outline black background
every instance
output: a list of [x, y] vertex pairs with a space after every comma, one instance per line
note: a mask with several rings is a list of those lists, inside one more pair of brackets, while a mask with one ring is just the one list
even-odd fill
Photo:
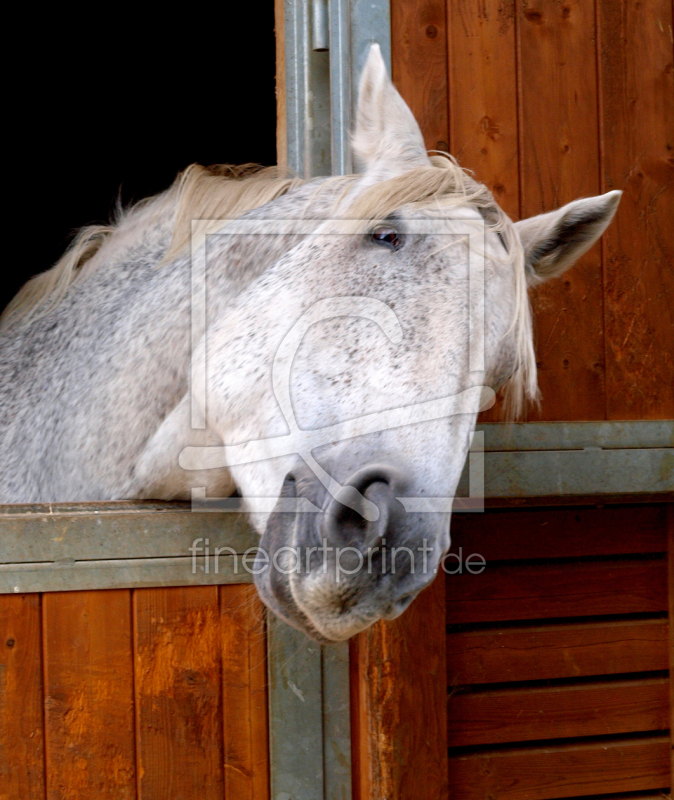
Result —
[[254, 4], [182, 7], [178, 13], [158, 6], [155, 19], [123, 8], [61, 13], [51, 19], [27, 13], [4, 33], [14, 41], [4, 83], [5, 217], [10, 223], [0, 285], [0, 309], [29, 277], [50, 267], [61, 256], [73, 234], [83, 224], [108, 221], [120, 197], [124, 205], [167, 188], [180, 170], [192, 163], [276, 163], [275, 52], [273, 1]]

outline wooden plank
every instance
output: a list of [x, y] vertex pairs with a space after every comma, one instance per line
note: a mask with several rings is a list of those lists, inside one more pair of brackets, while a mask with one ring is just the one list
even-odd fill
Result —
[[410, 3], [405, 0], [391, 0], [392, 77], [396, 86], [411, 109], [422, 131], [427, 149], [449, 150], [447, 71], [447, 41], [446, 8], [443, 0], [427, 0], [423, 4]]
[[667, 560], [655, 558], [651, 560], [623, 559], [570, 563], [502, 565], [490, 570], [488, 564], [481, 574], [465, 573], [447, 576], [447, 622], [451, 624], [531, 619], [578, 617], [598, 615], [647, 613], [667, 611]]
[[280, 173], [285, 174], [287, 170], [287, 129], [285, 88], [286, 84], [285, 65], [285, 25], [284, 0], [274, 0], [275, 39], [276, 43], [276, 81], [275, 85], [277, 121], [276, 126], [276, 140], [277, 162]]
[[222, 586], [219, 591], [220, 609], [220, 633], [222, 645], [222, 685], [225, 797], [240, 800], [255, 800], [269, 797], [269, 758], [268, 754], [267, 679], [265, 610], [253, 586]]
[[447, 796], [447, 746], [445, 632], [445, 583], [441, 576], [414, 601], [404, 615], [390, 622], [379, 622], [358, 636], [354, 647], [352, 683], [355, 690], [352, 707], [354, 715], [352, 734], [354, 738], [353, 751], [355, 755], [354, 795], [361, 800], [376, 800], [394, 797], [398, 800], [420, 800]]
[[496, 0], [448, 0], [450, 71], [450, 134], [452, 153], [463, 167], [473, 170], [477, 179], [485, 183], [492, 191], [497, 201], [509, 215], [519, 218], [519, 181], [515, 23], [515, 5]]
[[43, 627], [47, 793], [48, 800], [93, 800], [106, 797], [121, 800], [136, 798], [136, 774], [134, 740], [131, 604], [130, 591], [115, 590], [103, 592], [68, 592], [43, 595]]
[[600, 622], [509, 628], [495, 628], [450, 633], [447, 639], [448, 683], [452, 686], [513, 681], [556, 679], [573, 677], [668, 670], [668, 643], [669, 627], [666, 619]]
[[139, 800], [153, 800], [159, 797], [212, 799], [223, 797], [223, 752], [220, 620], [217, 587], [137, 589], [133, 594], [136, 709], [136, 739]]
[[[518, 7], [518, 36], [520, 87], [520, 125], [521, 213], [523, 218], [551, 210], [577, 198], [599, 194], [599, 145], [594, 5], [590, 3], [560, 3], [555, 0], [530, 0]], [[604, 352], [602, 309], [602, 277], [599, 246], [584, 256], [576, 266], [559, 280], [543, 285], [532, 293], [537, 343], [536, 347], [542, 403], [541, 410], [531, 409], [529, 419], [562, 420], [592, 420], [605, 418]]]
[[484, 800], [489, 797], [504, 800], [542, 800], [617, 792], [642, 791], [669, 787], [669, 738], [664, 736], [616, 740], [604, 740], [555, 746], [494, 750], [449, 757], [450, 800]]
[[448, 702], [448, 739], [450, 747], [579, 737], [668, 730], [669, 679], [665, 678], [644, 679], [539, 687], [533, 686], [469, 692], [457, 690], [450, 695]]
[[674, 270], [674, 227], [670, 224], [674, 202], [674, 102], [674, 71], [672, 67], [672, 8], [670, 0], [651, 0], [646, 4], [625, 0], [597, 0], [600, 39], [602, 138], [602, 190], [621, 189], [624, 193], [617, 216], [602, 239], [606, 287], [604, 308], [606, 344], [607, 419], [674, 418]]
[[452, 551], [457, 553], [461, 547], [464, 557], [472, 552], [479, 552], [487, 561], [563, 557], [573, 556], [578, 557], [666, 552], [666, 504], [653, 505], [626, 505], [603, 508], [564, 508], [553, 511], [536, 509], [492, 511], [482, 514], [453, 514], [451, 524]]
[[0, 597], [0, 800], [12, 800], [16, 798], [35, 800], [44, 798], [44, 762], [41, 621], [40, 595], [12, 595]]

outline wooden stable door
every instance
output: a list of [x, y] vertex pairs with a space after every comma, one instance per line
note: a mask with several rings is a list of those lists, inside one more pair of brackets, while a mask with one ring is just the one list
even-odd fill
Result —
[[252, 585], [81, 591], [0, 596], [0, 799], [7, 800], [94, 800], [98, 798], [152, 800], [263, 799], [269, 797], [266, 657], [263, 608]]

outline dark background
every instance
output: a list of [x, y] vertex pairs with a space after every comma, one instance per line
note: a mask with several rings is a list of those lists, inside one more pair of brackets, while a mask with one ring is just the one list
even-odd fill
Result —
[[49, 268], [61, 256], [74, 232], [84, 224], [109, 221], [119, 197], [125, 205], [167, 188], [178, 172], [194, 161], [204, 164], [257, 162], [266, 165], [276, 164], [275, 50], [273, 1], [258, 4], [182, 7], [179, 17], [162, 8], [162, 19], [152, 19], [124, 10], [90, 13], [68, 20], [62, 13], [56, 18], [20, 19], [15, 29], [17, 53], [6, 75], [4, 101], [6, 219], [11, 220], [11, 229], [5, 232], [9, 246], [0, 283], [0, 309], [30, 276]]

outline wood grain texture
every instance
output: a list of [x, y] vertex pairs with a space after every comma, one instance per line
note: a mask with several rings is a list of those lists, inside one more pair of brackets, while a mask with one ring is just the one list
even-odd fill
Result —
[[530, 686], [473, 692], [457, 690], [450, 695], [448, 702], [448, 740], [450, 747], [580, 737], [668, 730], [669, 681], [666, 677], [634, 680], [538, 687]]
[[276, 138], [277, 164], [282, 175], [287, 169], [287, 130], [286, 97], [285, 52], [285, 25], [284, 0], [274, 0], [275, 35], [276, 47], [276, 85], [275, 83], [277, 120], [276, 127]]
[[449, 633], [447, 640], [448, 683], [452, 686], [513, 681], [540, 680], [664, 670], [668, 668], [668, 645], [669, 627], [666, 619], [640, 621], [598, 622], [510, 628], [495, 628]]
[[605, 316], [608, 419], [670, 418], [674, 416], [674, 256], [674, 227], [671, 222], [674, 199], [674, 74], [672, 63], [672, 7], [669, 0], [654, 0], [644, 3], [628, 0], [597, 0], [600, 31], [603, 190], [620, 189], [624, 192], [618, 212], [603, 239], [605, 282]]
[[606, 615], [662, 612], [667, 610], [667, 564], [664, 558], [651, 560], [623, 559], [570, 563], [500, 565], [491, 569], [487, 566], [483, 573], [475, 575], [466, 573], [447, 576], [447, 620], [448, 624]]
[[406, 0], [391, 0], [392, 60], [392, 77], [396, 86], [411, 109], [421, 129], [427, 148], [447, 151], [449, 141], [447, 73], [447, 42], [446, 9], [444, 0], [425, 0], [419, 3], [410, 3]]
[[451, 524], [452, 551], [457, 552], [461, 546], [464, 557], [472, 552], [480, 553], [487, 561], [504, 560], [594, 556], [665, 552], [667, 548], [666, 537], [666, 508], [664, 504], [626, 505], [601, 508], [535, 509], [512, 511], [492, 511], [482, 514], [453, 514]]
[[139, 800], [153, 800], [165, 797], [175, 800], [209, 800], [223, 797], [223, 751], [220, 619], [217, 586], [135, 590], [133, 594], [136, 709], [136, 736]]
[[18, 797], [27, 800], [42, 800], [44, 796], [44, 759], [41, 639], [41, 615], [40, 596], [36, 594], [0, 596], [0, 800], [13, 800]]
[[[530, 0], [518, 5], [518, 36], [520, 75], [520, 121], [521, 213], [523, 218], [554, 209], [573, 199], [599, 194], [599, 142], [594, 4], [589, 2], [560, 3], [555, 0]], [[557, 420], [596, 420], [605, 418], [604, 351], [602, 309], [602, 277], [600, 248], [595, 246], [562, 278], [539, 287], [532, 294], [535, 317], [536, 347], [542, 403], [541, 410], [531, 409], [528, 419]]]
[[608, 740], [517, 749], [494, 750], [450, 757], [450, 800], [484, 800], [489, 797], [504, 800], [547, 800], [551, 798], [576, 797], [614, 792], [645, 791], [651, 789], [661, 789], [669, 785], [669, 741], [667, 736], [656, 736], [614, 741]]
[[269, 760], [268, 747], [266, 641], [265, 634], [265, 611], [254, 586], [221, 586], [219, 591], [222, 652], [222, 678], [225, 797], [240, 800], [265, 800], [269, 795]]
[[415, 600], [402, 617], [390, 622], [379, 622], [358, 636], [355, 644], [352, 674], [352, 732], [354, 772], [354, 797], [358, 800], [379, 800], [384, 797], [399, 800], [423, 800], [447, 797], [447, 725], [444, 598], [445, 583], [441, 576]]
[[43, 595], [43, 632], [47, 793], [49, 800], [95, 800], [100, 797], [121, 800], [136, 797], [136, 777], [134, 739], [131, 610], [130, 592], [125, 590], [50, 593]]
[[515, 23], [515, 0], [448, 0], [450, 93], [450, 135], [452, 153], [463, 167], [473, 170], [477, 179], [487, 184], [503, 209], [512, 216], [519, 218], [519, 181]]

